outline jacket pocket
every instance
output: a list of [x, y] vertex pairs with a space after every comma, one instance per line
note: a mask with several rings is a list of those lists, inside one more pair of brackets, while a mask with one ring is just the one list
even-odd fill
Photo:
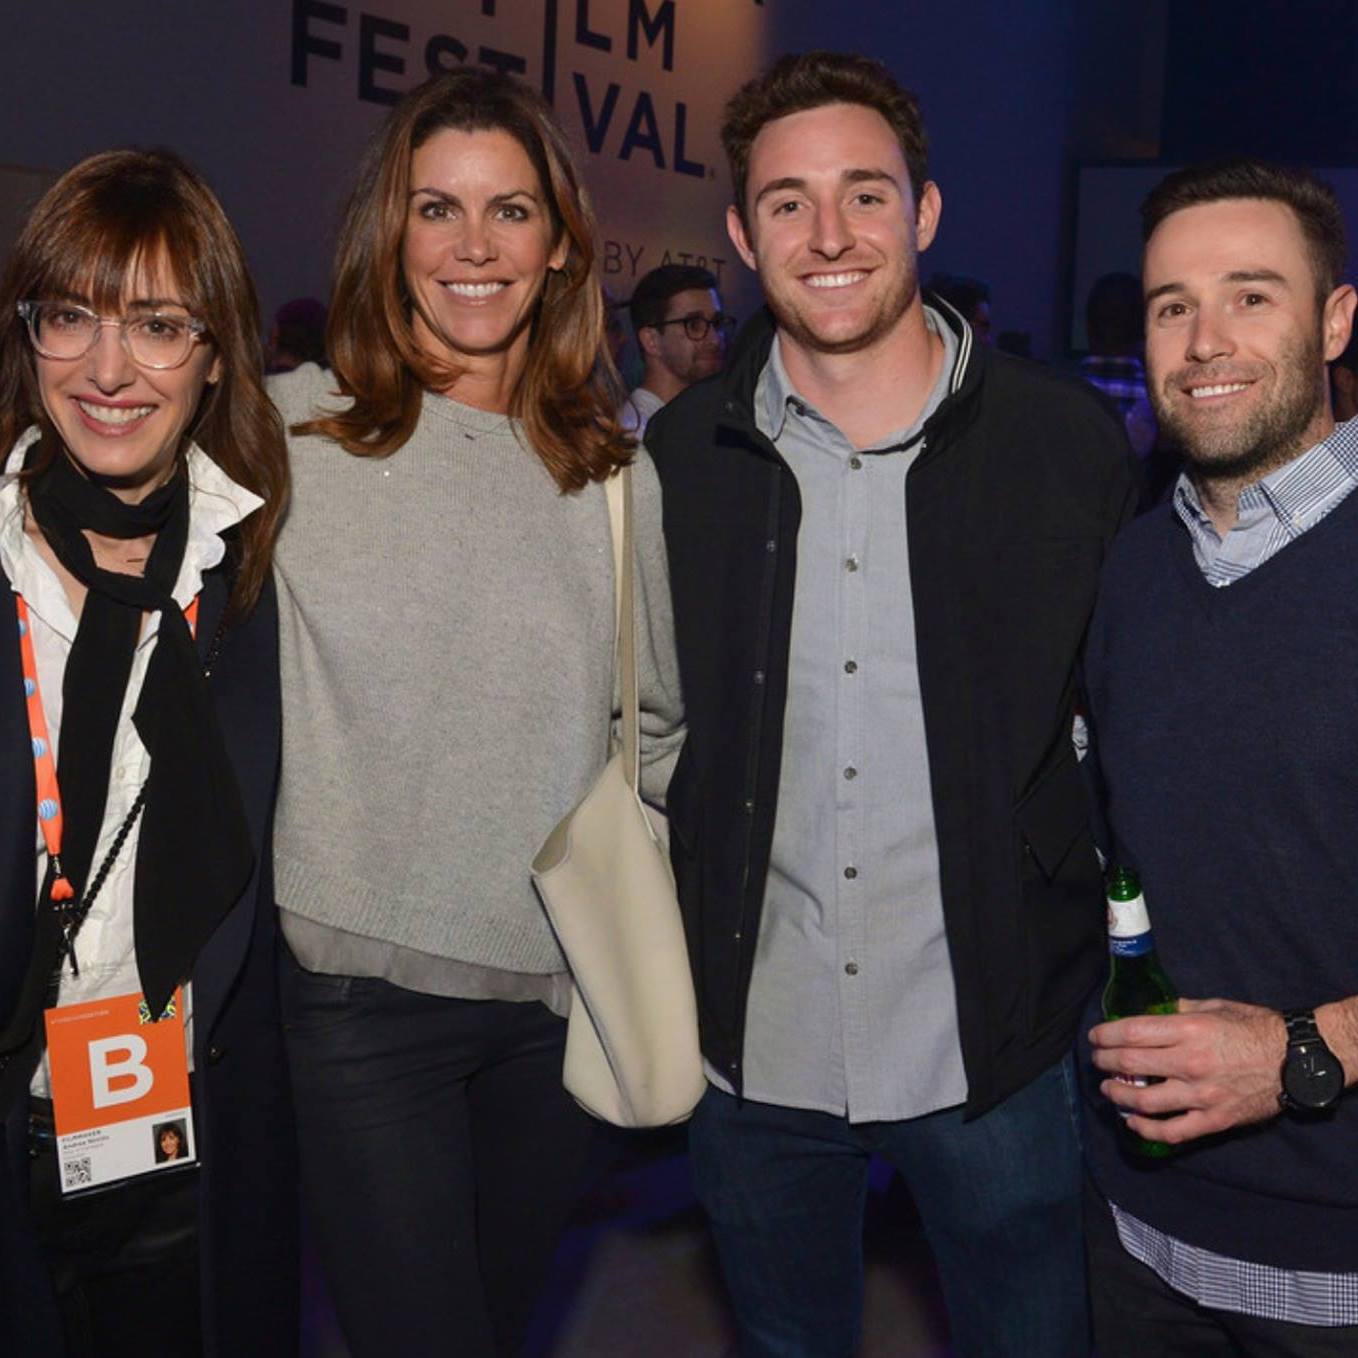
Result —
[[1015, 816], [1019, 845], [1019, 871], [1028, 980], [1026, 1013], [1030, 1038], [1044, 1034], [1055, 1022], [1071, 1021], [1097, 980], [1102, 962], [1102, 939], [1105, 916], [1101, 875], [1090, 830], [1088, 800], [1072, 750], [1038, 782], [1017, 806]]
[[1017, 806], [1016, 819], [1025, 848], [1031, 854], [1044, 878], [1049, 881], [1055, 878], [1082, 831], [1088, 832], [1089, 808], [1073, 748], [1046, 774]]

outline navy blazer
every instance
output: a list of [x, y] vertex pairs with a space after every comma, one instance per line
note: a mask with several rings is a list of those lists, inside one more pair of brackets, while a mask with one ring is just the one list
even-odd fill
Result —
[[[255, 854], [255, 870], [247, 889], [217, 927], [195, 962], [191, 977], [194, 990], [195, 1128], [201, 1163], [199, 1245], [205, 1354], [212, 1358], [295, 1358], [298, 1332], [298, 1227], [296, 1146], [277, 992], [277, 919], [272, 886], [271, 835], [280, 753], [281, 725], [276, 594], [271, 580], [252, 614], [229, 625], [209, 684], [244, 801]], [[12, 1011], [32, 946], [36, 869], [36, 817], [33, 764], [22, 687], [14, 596], [6, 576], [0, 574], [0, 1017]], [[21, 1105], [4, 1124], [5, 1154], [0, 1160], [0, 1339], [3, 1352], [29, 1358], [60, 1358], [63, 1349], [55, 1304], [27, 1212], [28, 1172], [26, 1113]], [[201, 654], [217, 630], [229, 594], [225, 572], [219, 568], [205, 576], [197, 632]]]

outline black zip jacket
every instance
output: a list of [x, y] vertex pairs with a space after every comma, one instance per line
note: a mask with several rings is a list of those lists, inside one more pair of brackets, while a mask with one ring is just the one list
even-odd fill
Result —
[[[967, 1116], [975, 1116], [1015, 1091], [1064, 1053], [1105, 957], [1103, 892], [1071, 737], [1078, 655], [1108, 543], [1135, 509], [1138, 478], [1122, 426], [1092, 387], [973, 345], [966, 324], [939, 303], [960, 339], [949, 395], [925, 424], [921, 449], [907, 475], [906, 509], [919, 671], [939, 853], [943, 908], [956, 989], [961, 1044], [968, 1081]], [[775, 332], [764, 312], [744, 327], [725, 373], [689, 389], [652, 418], [645, 438], [661, 477], [679, 658], [689, 733], [668, 793], [672, 851], [697, 991], [704, 1054], [740, 1090], [745, 1011], [773, 838], [780, 773], [800, 506], [796, 478], [754, 423], [753, 396]]]

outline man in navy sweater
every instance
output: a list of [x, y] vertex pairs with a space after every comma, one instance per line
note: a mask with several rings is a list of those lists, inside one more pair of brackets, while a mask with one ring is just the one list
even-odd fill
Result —
[[[1358, 1352], [1358, 1095], [1346, 1091], [1358, 1078], [1358, 532], [1358, 421], [1335, 425], [1324, 366], [1345, 348], [1354, 318], [1355, 290], [1344, 281], [1344, 223], [1332, 190], [1307, 174], [1246, 160], [1180, 170], [1164, 179], [1143, 204], [1148, 386], [1161, 424], [1183, 447], [1188, 461], [1170, 500], [1123, 532], [1110, 556], [1087, 646], [1089, 708], [1114, 855], [1141, 875], [1161, 958], [1184, 998], [1177, 1014], [1095, 1024], [1082, 1061], [1093, 1181], [1088, 1206], [1096, 1330], [1102, 1358], [1226, 1354], [1351, 1355]], [[1139, 1158], [1117, 1114], [1135, 1136], [1174, 1147], [1167, 1158]]]

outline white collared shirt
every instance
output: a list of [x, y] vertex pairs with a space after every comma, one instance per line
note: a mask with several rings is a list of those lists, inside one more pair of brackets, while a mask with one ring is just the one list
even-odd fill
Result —
[[[0, 566], [27, 607], [40, 689], [54, 761], [59, 753], [65, 666], [79, 623], [61, 581], [24, 529], [25, 506], [17, 476], [27, 449], [40, 433], [35, 426], [24, 433], [13, 449], [0, 476]], [[78, 977], [64, 964], [60, 982], [59, 1003], [64, 1005], [141, 991], [134, 950], [133, 895], [139, 825], [132, 830], [78, 934], [76, 953], [80, 968]], [[186, 457], [190, 481], [188, 539], [172, 595], [182, 608], [188, 605], [201, 588], [203, 574], [220, 563], [227, 549], [220, 535], [263, 505], [263, 499], [232, 481], [205, 453], [192, 444]], [[150, 758], [131, 720], [158, 633], [159, 613], [153, 613], [147, 621], [137, 645], [114, 740], [108, 795], [91, 868], [97, 871], [149, 773]], [[47, 868], [47, 850], [39, 829], [37, 834], [35, 900]], [[31, 1082], [31, 1093], [44, 1098], [50, 1092], [46, 1057]], [[190, 1034], [191, 1004], [185, 991], [186, 1034]]]

